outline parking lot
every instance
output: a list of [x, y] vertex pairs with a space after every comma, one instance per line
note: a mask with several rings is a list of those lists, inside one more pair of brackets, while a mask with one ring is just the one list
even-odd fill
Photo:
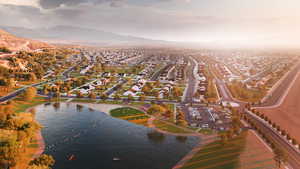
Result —
[[228, 129], [230, 126], [231, 118], [232, 115], [230, 111], [225, 109], [224, 111], [223, 109], [216, 107], [208, 107], [198, 106], [195, 106], [191, 107], [184, 107], [183, 110], [185, 111], [187, 118], [188, 124], [189, 122], [190, 127], [194, 128], [205, 129], [212, 129], [216, 130], [221, 131]]

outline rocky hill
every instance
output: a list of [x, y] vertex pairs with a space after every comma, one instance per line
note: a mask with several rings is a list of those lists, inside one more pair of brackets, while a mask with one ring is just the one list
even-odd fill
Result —
[[24, 50], [28, 51], [29, 50], [33, 50], [47, 47], [45, 48], [52, 47], [46, 43], [34, 40], [33, 40], [22, 38], [17, 37], [5, 31], [0, 29], [0, 47], [5, 47], [12, 51], [17, 51]]

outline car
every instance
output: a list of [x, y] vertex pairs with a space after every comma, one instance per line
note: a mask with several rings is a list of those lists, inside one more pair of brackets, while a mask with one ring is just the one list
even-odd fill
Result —
[[210, 126], [207, 124], [202, 124], [202, 128], [208, 128]]

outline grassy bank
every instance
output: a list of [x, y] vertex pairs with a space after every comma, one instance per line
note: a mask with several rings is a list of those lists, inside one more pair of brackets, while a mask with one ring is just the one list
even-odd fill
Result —
[[172, 125], [160, 120], [154, 120], [153, 123], [155, 126], [157, 128], [164, 131], [172, 133], [192, 133], [181, 128], [177, 127], [174, 125]]
[[150, 117], [143, 112], [139, 110], [128, 107], [123, 107], [125, 108], [120, 108], [114, 109], [110, 111], [110, 115], [113, 117], [128, 121], [129, 122], [140, 125], [147, 126], [147, 122], [149, 118]]
[[234, 169], [239, 168], [240, 164], [240, 155], [243, 151], [245, 147], [246, 141], [246, 133], [242, 133], [240, 136], [230, 139], [225, 143], [222, 143], [222, 142], [218, 140], [209, 144], [204, 146], [201, 150], [194, 155], [192, 159], [187, 162], [182, 168], [183, 169], [199, 169], [197, 168], [206, 169]]

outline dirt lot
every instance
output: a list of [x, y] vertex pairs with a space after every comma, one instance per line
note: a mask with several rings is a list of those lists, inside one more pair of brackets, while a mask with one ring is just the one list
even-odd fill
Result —
[[272, 121], [276, 122], [278, 124], [284, 129], [288, 131], [292, 137], [300, 141], [300, 131], [299, 133], [300, 127], [300, 79], [300, 75], [296, 80], [282, 104], [279, 107], [270, 109], [260, 109], [260, 111], [264, 113], [270, 117]]

